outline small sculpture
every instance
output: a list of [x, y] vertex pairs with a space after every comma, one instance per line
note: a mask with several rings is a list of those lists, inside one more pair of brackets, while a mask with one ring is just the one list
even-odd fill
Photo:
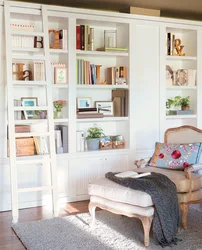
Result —
[[174, 45], [177, 52], [178, 53], [174, 55], [177, 56], [185, 56], [185, 53], [182, 53], [182, 51], [184, 47], [185, 46], [181, 45], [181, 40], [179, 39], [175, 39]]

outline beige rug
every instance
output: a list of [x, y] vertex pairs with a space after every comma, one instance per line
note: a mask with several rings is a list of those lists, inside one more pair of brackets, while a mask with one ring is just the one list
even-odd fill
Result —
[[[96, 214], [96, 221], [94, 227], [89, 227], [90, 217], [88, 213], [69, 216], [61, 218], [57, 218], [35, 222], [21, 223], [13, 225], [13, 228], [20, 239], [28, 250], [108, 250], [140, 250], [144, 249], [151, 250], [163, 249], [161, 247], [154, 244], [151, 232], [150, 246], [146, 248], [143, 245], [143, 230], [141, 222], [137, 219], [116, 215], [106, 211], [98, 211]], [[202, 212], [192, 208], [190, 209], [188, 219], [189, 229], [185, 230], [181, 229], [177, 236], [181, 240], [177, 246], [164, 248], [164, 249], [181, 250], [202, 250]]]

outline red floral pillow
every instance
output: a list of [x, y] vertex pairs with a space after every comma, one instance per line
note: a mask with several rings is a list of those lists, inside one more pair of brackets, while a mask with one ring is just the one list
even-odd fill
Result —
[[176, 144], [162, 143], [157, 142], [155, 147], [155, 151], [149, 163], [150, 166], [156, 167], [174, 169], [178, 169], [182, 170], [192, 164], [196, 164], [198, 159], [199, 154], [201, 145], [201, 143], [180, 144]]

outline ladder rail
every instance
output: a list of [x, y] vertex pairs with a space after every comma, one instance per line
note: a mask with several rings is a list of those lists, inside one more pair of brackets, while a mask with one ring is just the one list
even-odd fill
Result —
[[[11, 20], [11, 3], [5, 1], [4, 6], [5, 31], [6, 41], [6, 68], [7, 84], [8, 126], [9, 137], [10, 153], [10, 163], [11, 189], [12, 207], [12, 211], [13, 223], [18, 222], [19, 215], [18, 198], [18, 193], [25, 192], [37, 191], [41, 191], [49, 189], [52, 193], [53, 214], [58, 217], [58, 206], [57, 183], [56, 154], [55, 149], [54, 127], [53, 112], [52, 89], [51, 83], [50, 66], [49, 44], [48, 33], [48, 22], [47, 7], [43, 6], [41, 11], [43, 32], [42, 32], [44, 39], [44, 55], [43, 59], [45, 66], [45, 74], [46, 84], [44, 85], [46, 88], [46, 93], [47, 107], [48, 117], [47, 121], [48, 127], [48, 131], [41, 134], [49, 136], [49, 151], [50, 157], [49, 157], [51, 186], [49, 187], [41, 187], [21, 189], [18, 186], [17, 165], [21, 165], [24, 161], [17, 161], [16, 150], [16, 137], [27, 136], [41, 133], [27, 133], [15, 134], [15, 124], [14, 113], [18, 108], [14, 107], [14, 89], [16, 81], [13, 81], [12, 76], [12, 61], [16, 56], [12, 52], [12, 34], [10, 26]], [[34, 163], [39, 164], [41, 161], [31, 159], [32, 164]], [[43, 159], [41, 162], [42, 164], [48, 162]], [[25, 60], [27, 59], [25, 55]], [[24, 57], [22, 54], [22, 58]], [[20, 110], [23, 108], [19, 108]]]
[[[47, 85], [47, 90], [46, 92], [47, 98], [48, 114], [49, 112], [48, 119], [48, 123], [49, 131], [54, 131], [53, 109], [52, 90], [51, 82], [50, 65], [49, 41], [48, 36], [48, 21], [47, 6], [42, 5], [42, 22], [43, 32], [45, 33], [44, 38], [44, 45], [45, 65], [45, 78], [48, 84]], [[58, 205], [57, 178], [56, 159], [55, 144], [55, 140], [54, 133], [52, 132], [49, 137], [50, 146], [49, 151], [50, 149], [51, 165], [51, 184], [53, 187], [52, 191], [53, 203], [53, 212], [55, 216], [58, 216], [58, 209], [59, 209]]]
[[11, 189], [11, 193], [12, 211], [13, 223], [17, 223], [19, 215], [18, 208], [18, 195], [17, 190], [18, 186], [17, 181], [16, 155], [15, 131], [14, 124], [14, 108], [13, 97], [12, 70], [12, 60], [11, 39], [10, 18], [10, 6], [9, 2], [5, 1], [4, 4], [4, 11], [5, 27], [6, 49], [6, 68], [7, 90], [7, 94], [8, 122], [9, 139], [10, 155], [10, 173]]

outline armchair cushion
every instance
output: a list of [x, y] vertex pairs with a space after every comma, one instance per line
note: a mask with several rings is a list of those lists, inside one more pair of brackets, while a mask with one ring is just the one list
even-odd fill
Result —
[[150, 166], [162, 168], [167, 168], [176, 170], [182, 170], [192, 164], [196, 164], [198, 161], [199, 156], [201, 151], [200, 146], [201, 148], [201, 143], [176, 144], [167, 143], [163, 143], [157, 142], [155, 146], [155, 151], [149, 163]]
[[[178, 194], [179, 193], [187, 193], [190, 191], [190, 187], [192, 192], [198, 190], [200, 190], [202, 187], [202, 176], [198, 174], [192, 173], [190, 173], [191, 177], [191, 180], [186, 178], [186, 173], [183, 171], [166, 169], [160, 168], [147, 167], [145, 168], [132, 169], [135, 171], [139, 173], [150, 172], [155, 172], [160, 173], [166, 175], [176, 186]], [[190, 185], [191, 183], [191, 187]]]

